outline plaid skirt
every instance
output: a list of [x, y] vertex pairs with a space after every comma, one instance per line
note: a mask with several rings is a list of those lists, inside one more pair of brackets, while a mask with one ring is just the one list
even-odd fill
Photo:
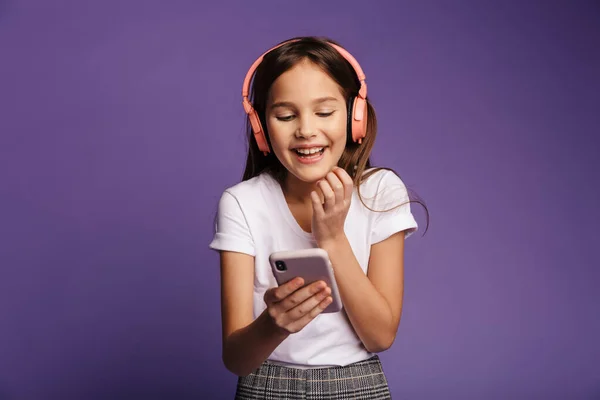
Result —
[[266, 361], [256, 370], [247, 376], [238, 378], [235, 400], [260, 400], [264, 399], [277, 400], [283, 400], [352, 399], [391, 399], [388, 383], [381, 364], [379, 357], [376, 355], [369, 359], [344, 366], [310, 369], [298, 369], [274, 364]]

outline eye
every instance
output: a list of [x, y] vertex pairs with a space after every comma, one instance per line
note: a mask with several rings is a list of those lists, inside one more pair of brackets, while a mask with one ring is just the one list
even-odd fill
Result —
[[332, 115], [335, 111], [330, 111], [332, 112], [324, 112], [318, 113], [316, 114], [320, 117], [328, 117]]
[[287, 116], [276, 116], [276, 119], [280, 121], [286, 122], [287, 121], [291, 121], [294, 117], [294, 115], [289, 115]]

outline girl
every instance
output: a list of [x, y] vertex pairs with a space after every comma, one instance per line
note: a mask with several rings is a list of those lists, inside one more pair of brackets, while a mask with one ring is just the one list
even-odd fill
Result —
[[[216, 232], [210, 247], [220, 252], [222, 291], [223, 360], [227, 369], [238, 376], [236, 399], [346, 399], [390, 399], [388, 384], [377, 353], [388, 349], [395, 339], [402, 310], [404, 240], [418, 229], [411, 212], [407, 192], [402, 180], [391, 170], [371, 167], [369, 158], [376, 136], [376, 116], [367, 96], [365, 76], [356, 60], [332, 40], [304, 36], [283, 42], [260, 57], [249, 70], [243, 85], [243, 104], [248, 117], [249, 150], [242, 182], [226, 190], [220, 199], [216, 222]], [[275, 251], [300, 249], [318, 247], [328, 252], [344, 308], [338, 313], [320, 313], [331, 303], [330, 290], [323, 281], [306, 284], [298, 277], [278, 287], [267, 259]]]

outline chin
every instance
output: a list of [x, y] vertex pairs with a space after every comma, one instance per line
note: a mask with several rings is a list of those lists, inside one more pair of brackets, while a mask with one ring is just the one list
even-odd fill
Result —
[[326, 148], [324, 152], [321, 156], [314, 157], [314, 159], [300, 158], [297, 154], [290, 151], [285, 157], [284, 167], [299, 180], [306, 183], [314, 183], [325, 177], [337, 164], [337, 158], [331, 153], [330, 148]]
[[296, 169], [291, 170], [292, 174], [298, 179], [303, 182], [308, 183], [315, 183], [320, 180], [323, 179], [332, 168], [314, 168], [308, 171], [304, 170], [300, 170]]
[[326, 176], [338, 163], [324, 162], [316, 164], [310, 165], [300, 165], [293, 163], [287, 165], [286, 167], [291, 174], [292, 174], [299, 180], [306, 183], [315, 183], [320, 180], [326, 177]]

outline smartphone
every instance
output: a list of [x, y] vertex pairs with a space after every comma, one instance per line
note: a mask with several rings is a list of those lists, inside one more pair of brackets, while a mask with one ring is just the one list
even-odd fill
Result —
[[332, 313], [339, 312], [343, 307], [335, 279], [334, 272], [327, 252], [320, 248], [312, 248], [308, 249], [275, 252], [270, 255], [269, 260], [274, 276], [279, 286], [297, 277], [303, 278], [305, 285], [320, 280], [324, 281], [331, 290], [332, 303], [321, 313]]

